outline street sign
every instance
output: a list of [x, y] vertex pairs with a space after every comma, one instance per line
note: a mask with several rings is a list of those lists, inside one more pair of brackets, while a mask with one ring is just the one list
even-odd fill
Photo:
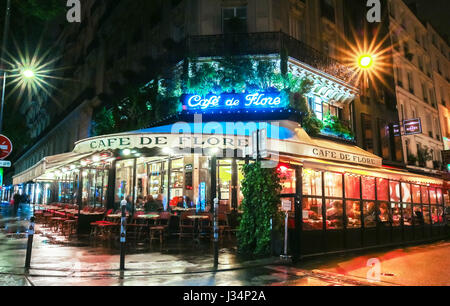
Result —
[[401, 130], [401, 126], [398, 124], [394, 124], [396, 125], [392, 125], [393, 133], [394, 137], [401, 137], [402, 135]]
[[285, 199], [283, 199], [282, 202], [282, 211], [288, 212], [291, 211], [292, 205], [292, 204], [291, 200]]
[[417, 119], [404, 120], [403, 124], [404, 130], [404, 135], [409, 135], [422, 134], [422, 131], [421, 118]]
[[3, 160], [8, 157], [11, 153], [13, 149], [12, 143], [6, 136], [2, 135], [0, 135], [0, 160]]
[[11, 163], [10, 161], [6, 161], [0, 160], [0, 168], [9, 168], [11, 167]]

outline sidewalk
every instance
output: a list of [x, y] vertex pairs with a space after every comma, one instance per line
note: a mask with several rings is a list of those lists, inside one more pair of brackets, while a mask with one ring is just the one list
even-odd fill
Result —
[[31, 269], [26, 272], [24, 268], [27, 240], [24, 232], [28, 225], [28, 221], [20, 220], [25, 218], [21, 215], [17, 218], [5, 215], [0, 220], [0, 285], [97, 285], [142, 284], [158, 284], [157, 278], [167, 278], [171, 283], [179, 279], [189, 279], [193, 275], [198, 275], [251, 269], [279, 263], [279, 258], [272, 258], [261, 260], [241, 261], [237, 258], [235, 248], [221, 246], [219, 257], [219, 266], [215, 270], [213, 264], [213, 246], [211, 242], [207, 241], [197, 244], [191, 242], [172, 239], [161, 247], [158, 241], [151, 245], [147, 243], [134, 245], [130, 244], [126, 258], [126, 269], [125, 273], [120, 273], [120, 261], [119, 248], [105, 245], [95, 245], [86, 240], [67, 240], [37, 226], [34, 240], [31, 264]]

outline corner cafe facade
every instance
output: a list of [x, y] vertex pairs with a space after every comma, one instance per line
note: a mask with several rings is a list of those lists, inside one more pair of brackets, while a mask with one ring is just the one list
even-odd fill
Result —
[[183, 98], [183, 112], [156, 127], [124, 133], [90, 138], [77, 142], [73, 152], [46, 158], [31, 169], [14, 177], [15, 186], [31, 182], [34, 195], [29, 195], [38, 203], [61, 202], [95, 207], [116, 208], [124, 197], [130, 195], [136, 205], [141, 197], [150, 196], [162, 198], [166, 210], [176, 197], [182, 197], [187, 204], [205, 209], [216, 196], [219, 200], [220, 210], [228, 213], [237, 212], [243, 199], [241, 184], [243, 178], [242, 165], [252, 162], [253, 132], [257, 130], [267, 130], [267, 139], [262, 149], [268, 163], [277, 168], [283, 179], [282, 206], [290, 206], [289, 216], [290, 237], [289, 241], [290, 253], [295, 256], [306, 256], [314, 254], [434, 239], [444, 236], [444, 207], [448, 197], [442, 180], [383, 167], [381, 158], [350, 144], [323, 138], [311, 138], [298, 123], [298, 114], [282, 105], [282, 98], [276, 93], [258, 93], [242, 95], [201, 96], [189, 95]]

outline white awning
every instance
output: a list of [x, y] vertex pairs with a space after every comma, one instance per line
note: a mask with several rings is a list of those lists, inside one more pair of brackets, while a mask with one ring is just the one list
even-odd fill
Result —
[[44, 180], [52, 181], [51, 177], [47, 175], [51, 172], [51, 171], [68, 164], [72, 163], [91, 154], [80, 154], [72, 152], [51, 156], [46, 157], [38, 163], [31, 168], [13, 177], [13, 184], [16, 185], [25, 183], [36, 180]]

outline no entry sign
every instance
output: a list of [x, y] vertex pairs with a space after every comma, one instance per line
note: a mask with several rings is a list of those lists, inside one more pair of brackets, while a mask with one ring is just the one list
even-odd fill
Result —
[[2, 135], [0, 135], [0, 160], [3, 160], [8, 157], [11, 153], [13, 149], [12, 143], [6, 136]]

